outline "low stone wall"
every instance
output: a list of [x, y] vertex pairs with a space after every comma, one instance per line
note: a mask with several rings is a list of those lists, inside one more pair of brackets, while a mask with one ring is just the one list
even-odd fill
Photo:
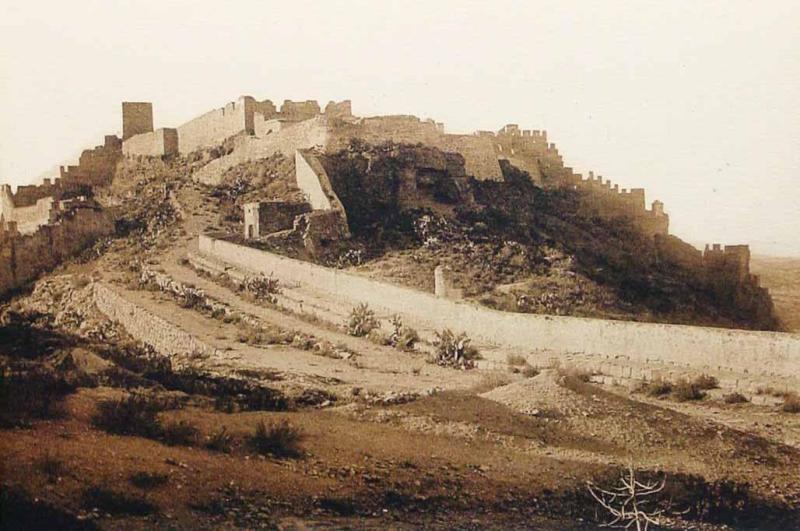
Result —
[[467, 331], [474, 339], [525, 353], [548, 351], [558, 354], [586, 355], [602, 359], [625, 359], [627, 364], [661, 363], [710, 373], [725, 372], [771, 378], [796, 380], [800, 374], [800, 335], [712, 328], [501, 312], [467, 302], [446, 300], [427, 293], [296, 260], [202, 235], [199, 242], [200, 252], [250, 272], [273, 274], [283, 282], [310, 285], [343, 304], [367, 303], [377, 310], [413, 317], [436, 329], [448, 327], [458, 331]]
[[184, 361], [189, 361], [193, 359], [210, 357], [219, 353], [216, 349], [204, 343], [185, 331], [129, 301], [104, 284], [96, 283], [93, 289], [93, 297], [96, 307], [111, 320], [121, 324], [130, 335], [137, 340], [151, 345], [158, 353], [169, 357], [179, 364]]

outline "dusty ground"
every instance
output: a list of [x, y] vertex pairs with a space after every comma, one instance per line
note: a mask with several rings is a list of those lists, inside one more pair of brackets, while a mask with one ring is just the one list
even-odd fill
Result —
[[[82, 386], [65, 398], [62, 415], [0, 430], [5, 523], [9, 528], [194, 529], [265, 528], [462, 528], [594, 529], [605, 519], [587, 492], [586, 481], [614, 487], [620, 471], [631, 463], [642, 477], [666, 477], [673, 513], [684, 513], [664, 520], [666, 528], [687, 529], [764, 528], [789, 529], [800, 520], [800, 415], [780, 411], [779, 405], [725, 404], [713, 390], [702, 401], [678, 402], [671, 398], [656, 399], [625, 388], [593, 385], [566, 371], [541, 367], [537, 376], [498, 362], [464, 372], [427, 363], [427, 344], [410, 353], [343, 333], [340, 308], [320, 309], [316, 318], [254, 301], [190, 267], [182, 258], [195, 250], [197, 233], [219, 222], [218, 213], [196, 185], [185, 184], [170, 197], [183, 218], [146, 248], [120, 243], [99, 259], [66, 267], [50, 276], [54, 286], [72, 283], [71, 293], [54, 304], [39, 291], [19, 298], [14, 305], [53, 312], [58, 330], [85, 331], [101, 321], [81, 297], [92, 288], [89, 280], [106, 283], [129, 299], [217, 348], [223, 355], [198, 362], [198, 369], [217, 374], [240, 374], [296, 399], [309, 389], [331, 398], [277, 410], [227, 411], [201, 392], [179, 392], [160, 381], [150, 388], [158, 396], [179, 397], [178, 404], [158, 414], [162, 422], [186, 420], [199, 432], [189, 444], [169, 445], [162, 439], [110, 434], [91, 423], [99, 403], [133, 392], [132, 379], [100, 379], [99, 386]], [[128, 265], [138, 260], [180, 282], [201, 288], [207, 295], [270, 328], [274, 334], [301, 334], [354, 354], [345, 360], [291, 343], [251, 344], [240, 341], [241, 322], [227, 322], [178, 303], [170, 295], [132, 285]], [[300, 455], [291, 457], [262, 455], [247, 444], [259, 420], [286, 420], [301, 433]], [[208, 449], [205, 441], [223, 427], [231, 437], [229, 454]], [[144, 472], [163, 476], [159, 485], [137, 486], [131, 476]], [[102, 376], [105, 365], [91, 356], [91, 370]], [[91, 495], [95, 487], [111, 492], [105, 498]], [[13, 362], [15, 352], [0, 350], [3, 360]], [[505, 360], [504, 353], [492, 352], [491, 359]]]

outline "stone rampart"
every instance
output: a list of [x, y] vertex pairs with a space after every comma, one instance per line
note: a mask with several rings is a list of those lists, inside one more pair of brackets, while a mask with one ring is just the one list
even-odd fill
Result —
[[477, 340], [528, 353], [541, 350], [564, 354], [582, 354], [601, 359], [626, 358], [632, 364], [645, 364], [649, 361], [706, 372], [723, 371], [782, 379], [796, 379], [800, 373], [800, 336], [793, 334], [736, 330], [663, 324], [629, 322], [570, 317], [509, 313], [485, 308], [469, 302], [447, 300], [430, 294], [366, 278], [354, 274], [284, 257], [203, 235], [200, 239], [200, 252], [250, 272], [273, 274], [283, 282], [313, 286], [314, 290], [323, 292], [343, 304], [367, 303], [377, 310], [389, 314], [397, 313], [408, 318], [408, 322], [424, 322], [427, 326], [438, 329], [447, 327], [466, 331]]
[[54, 204], [54, 198], [48, 196], [39, 198], [32, 204], [28, 206], [17, 206], [13, 196], [8, 185], [3, 185], [0, 188], [0, 218], [7, 222], [12, 222], [16, 224], [16, 230], [23, 234], [30, 234], [36, 232], [40, 226], [45, 225], [51, 221]]
[[265, 158], [279, 152], [288, 157], [294, 157], [296, 150], [301, 149], [326, 146], [328, 139], [327, 119], [323, 116], [297, 123], [284, 123], [281, 129], [263, 137], [249, 136], [237, 137], [234, 150], [230, 154], [211, 161], [192, 175], [195, 180], [208, 184], [217, 184], [226, 170], [244, 162]]
[[242, 97], [235, 102], [231, 102], [221, 108], [216, 109], [202, 115], [182, 125], [177, 128], [179, 152], [183, 154], [187, 154], [198, 149], [216, 146], [228, 138], [243, 132], [252, 133], [255, 101], [252, 97]]
[[136, 135], [125, 140], [122, 145], [122, 153], [126, 156], [161, 156], [177, 154], [179, 147], [177, 130], [170, 128], [162, 128], [155, 131]]
[[59, 213], [59, 219], [54, 223], [41, 226], [36, 232], [29, 234], [19, 234], [14, 223], [4, 223], [0, 238], [0, 248], [2, 252], [0, 259], [0, 295], [25, 285], [44, 272], [54, 268], [66, 258], [80, 251], [92, 243], [99, 237], [113, 233], [114, 227], [113, 219], [108, 213], [98, 208], [77, 208]]

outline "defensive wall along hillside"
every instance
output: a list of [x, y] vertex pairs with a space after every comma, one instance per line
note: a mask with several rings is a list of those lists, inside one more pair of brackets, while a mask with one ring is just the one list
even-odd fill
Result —
[[501, 312], [466, 302], [443, 299], [430, 294], [262, 251], [201, 234], [198, 247], [202, 254], [254, 273], [274, 274], [280, 281], [290, 284], [309, 285], [343, 304], [366, 303], [380, 312], [397, 313], [409, 318], [408, 322], [417, 323], [424, 322], [426, 326], [437, 329], [448, 327], [456, 331], [466, 331], [473, 339], [525, 353], [547, 351], [557, 354], [576, 354], [608, 359], [623, 358], [638, 366], [657, 363], [694, 369], [699, 372], [723, 372], [746, 376], [751, 381], [760, 377], [778, 378], [784, 381], [797, 379], [800, 374], [800, 335], [700, 327]]

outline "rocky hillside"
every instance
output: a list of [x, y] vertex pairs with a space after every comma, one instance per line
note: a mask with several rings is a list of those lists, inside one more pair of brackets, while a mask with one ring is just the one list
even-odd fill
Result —
[[623, 219], [610, 220], [587, 216], [580, 208], [580, 191], [537, 188], [527, 173], [501, 160], [505, 182], [479, 181], [465, 175], [462, 157], [430, 147], [389, 144], [374, 146], [354, 141], [349, 148], [325, 157], [324, 162], [335, 189], [347, 211], [353, 240], [331, 250], [325, 261], [329, 264], [355, 267], [371, 275], [433, 291], [433, 270], [439, 263], [450, 266], [466, 296], [502, 310], [696, 324], [772, 330], [779, 326], [768, 301], [758, 292], [721, 293], [691, 271], [659, 259], [655, 240], [639, 233]]

